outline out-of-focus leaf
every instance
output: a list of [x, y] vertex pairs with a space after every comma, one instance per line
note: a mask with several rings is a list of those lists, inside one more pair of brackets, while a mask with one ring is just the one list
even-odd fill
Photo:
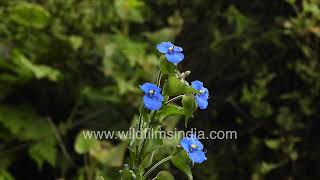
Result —
[[24, 2], [18, 2], [20, 3], [13, 4], [10, 8], [10, 14], [9, 18], [18, 23], [24, 26], [36, 28], [42, 28], [46, 26], [48, 22], [49, 18], [50, 15], [48, 11], [41, 6], [36, 4]]
[[103, 146], [103, 143], [100, 142], [100, 145], [90, 150], [90, 155], [91, 155], [97, 159], [98, 161], [107, 166], [112, 167], [120, 167], [123, 163], [124, 155], [127, 148], [127, 143], [123, 142], [118, 145], [114, 146], [108, 148], [108, 147]]
[[273, 170], [274, 169], [278, 167], [279, 165], [274, 163], [262, 162], [260, 166], [260, 172], [263, 174], [267, 174]]
[[266, 146], [270, 148], [271, 149], [278, 149], [281, 143], [281, 141], [277, 139], [269, 139], [265, 140], [265, 142]]
[[3, 180], [14, 180], [13, 176], [8, 172], [3, 169], [0, 169], [0, 179]]
[[176, 36], [177, 32], [178, 31], [174, 28], [164, 28], [157, 31], [153, 32], [145, 32], [144, 35], [150, 40], [155, 43], [158, 43], [164, 40], [164, 39], [168, 41], [173, 41], [175, 36]]
[[140, 23], [142, 23], [144, 20], [142, 13], [142, 8], [144, 5], [144, 3], [142, 1], [138, 0], [116, 0], [115, 2], [115, 6], [116, 12], [119, 17], [124, 20]]
[[47, 161], [49, 163], [53, 166], [55, 165], [56, 155], [56, 140], [52, 133], [52, 131], [46, 119], [43, 118], [38, 115], [30, 108], [15, 106], [16, 107], [6, 106], [0, 106], [0, 123], [11, 132], [14, 136], [20, 140], [29, 141], [31, 140], [37, 142], [30, 145], [29, 151], [29, 155], [37, 162], [39, 168], [43, 167], [42, 166], [43, 162]]
[[80, 154], [83, 154], [88, 152], [92, 149], [97, 148], [99, 145], [99, 141], [91, 134], [89, 133], [92, 131], [88, 131], [85, 130], [81, 131], [80, 131], [76, 138], [74, 146], [75, 151]]
[[48, 66], [42, 65], [38, 65], [34, 64], [28, 60], [25, 56], [17, 51], [14, 51], [12, 57], [13, 61], [20, 69], [24, 69], [25, 71], [30, 72], [38, 79], [48, 78], [49, 80], [53, 81], [57, 81], [60, 75], [61, 75], [59, 71]]
[[30, 157], [36, 161], [39, 168], [41, 168], [44, 162], [46, 161], [51, 164], [49, 165], [55, 166], [56, 162], [56, 156], [57, 152], [56, 143], [54, 139], [50, 138], [47, 138], [35, 144], [30, 147], [29, 152]]
[[70, 36], [69, 39], [69, 41], [71, 45], [74, 50], [78, 50], [81, 46], [83, 42], [83, 41], [82, 37], [76, 36]]

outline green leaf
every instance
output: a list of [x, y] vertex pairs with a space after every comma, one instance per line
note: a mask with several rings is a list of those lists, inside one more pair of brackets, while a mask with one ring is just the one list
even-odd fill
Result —
[[193, 93], [197, 93], [199, 92], [178, 78], [177, 79], [176, 75], [169, 75], [168, 79], [163, 88], [163, 95], [171, 96], [184, 95], [182, 94]]
[[155, 151], [153, 151], [150, 153], [142, 160], [141, 165], [143, 168], [147, 168], [152, 165], [152, 164], [154, 157]]
[[[155, 137], [151, 139], [146, 139], [146, 141], [143, 152], [142, 153], [142, 158], [145, 159], [143, 158], [149, 155], [149, 154], [153, 152], [158, 148], [159, 148], [159, 146], [163, 145], [163, 143], [162, 139], [159, 138], [161, 137]], [[155, 129], [150, 129], [150, 131], [157, 132], [157, 130]]]
[[280, 140], [270, 139], [266, 139], [265, 142], [266, 146], [271, 149], [278, 149], [281, 143], [281, 141]]
[[279, 165], [279, 164], [264, 162], [263, 161], [260, 165], [260, 169], [259, 169], [262, 174], [267, 174], [273, 170], [274, 169], [278, 167]]
[[160, 171], [155, 178], [152, 179], [155, 180], [175, 180], [174, 176], [169, 172], [167, 171]]
[[159, 30], [151, 32], [146, 32], [142, 34], [147, 37], [150, 40], [155, 43], [158, 43], [165, 39], [168, 41], [174, 41], [174, 39], [178, 32], [178, 29], [176, 28], [166, 27], [168, 28], [163, 28]]
[[187, 176], [189, 180], [193, 180], [193, 178], [190, 166], [190, 160], [187, 154], [182, 148], [178, 148], [176, 153], [172, 155], [171, 161], [173, 165], [181, 171]]
[[125, 168], [122, 170], [120, 170], [121, 178], [121, 180], [135, 180], [136, 178], [136, 176], [133, 171], [128, 169], [129, 168]]
[[144, 3], [142, 1], [138, 0], [118, 0], [116, 1], [115, 2], [115, 9], [117, 14], [121, 19], [134, 22], [141, 23], [144, 21], [144, 18], [142, 14], [142, 8], [144, 7]]
[[175, 73], [176, 67], [176, 66], [168, 61], [162, 56], [160, 59], [160, 69], [163, 74], [170, 74]]
[[195, 96], [192, 94], [185, 94], [182, 99], [183, 111], [184, 109], [185, 117], [185, 125], [187, 128], [187, 124], [190, 117], [193, 117], [193, 114], [197, 108], [197, 106], [195, 100]]
[[13, 52], [12, 57], [15, 64], [25, 71], [25, 73], [31, 73], [38, 79], [48, 78], [49, 80], [53, 81], [57, 81], [60, 75], [61, 75], [59, 71], [52, 68], [48, 66], [42, 65], [38, 65], [34, 64], [30, 61], [22, 54], [18, 51], [16, 50], [14, 51]]
[[23, 2], [21, 2], [13, 5], [9, 8], [10, 14], [9, 18], [19, 24], [25, 26], [40, 29], [46, 26], [48, 22], [50, 16], [48, 11], [41, 6], [36, 4]]
[[31, 146], [28, 152], [31, 158], [37, 162], [38, 168], [41, 168], [44, 162], [47, 161], [50, 165], [55, 166], [56, 162], [56, 154], [57, 152], [55, 139], [50, 138], [46, 138], [45, 140], [40, 141], [34, 145]]
[[75, 151], [79, 154], [84, 154], [88, 152], [89, 152], [89, 150], [96, 148], [99, 146], [99, 141], [94, 138], [94, 136], [93, 136], [90, 138], [89, 136], [86, 138], [84, 133], [89, 132], [91, 131], [82, 131], [80, 132], [79, 132], [76, 138], [74, 146]]
[[166, 118], [169, 116], [178, 116], [183, 115], [185, 114], [183, 108], [179, 106], [173, 104], [169, 104], [165, 106], [157, 113], [159, 116], [159, 121], [161, 122]]
[[0, 169], [0, 179], [3, 180], [14, 180], [13, 176], [8, 172], [6, 170], [2, 169]]
[[69, 38], [69, 42], [72, 47], [74, 50], [78, 50], [81, 46], [83, 43], [83, 38], [79, 36], [70, 36]]
[[145, 122], [149, 121], [148, 120], [148, 115], [149, 111], [144, 107], [144, 103], [141, 103], [141, 104], [139, 108], [139, 112], [142, 117], [142, 120]]
[[103, 142], [99, 142], [99, 146], [97, 146], [90, 150], [90, 155], [91, 155], [97, 159], [100, 162], [110, 167], [120, 167], [123, 163], [124, 155], [126, 151], [127, 147], [127, 143], [123, 142], [116, 146], [111, 147], [109, 148], [104, 145]]
[[31, 158], [36, 161], [40, 169], [44, 162], [47, 162], [53, 166], [55, 165], [56, 157], [56, 139], [52, 133], [52, 131], [46, 119], [41, 117], [32, 110], [32, 108], [28, 108], [26, 105], [20, 106], [18, 105], [14, 106], [10, 106], [0, 105], [0, 125], [6, 129], [8, 129], [12, 137], [14, 137], [21, 141], [28, 142], [34, 142], [29, 147], [28, 152]]
[[195, 100], [195, 96], [192, 94], [185, 94], [182, 99], [182, 103], [184, 110], [184, 112], [188, 115], [192, 115], [197, 108], [197, 106]]

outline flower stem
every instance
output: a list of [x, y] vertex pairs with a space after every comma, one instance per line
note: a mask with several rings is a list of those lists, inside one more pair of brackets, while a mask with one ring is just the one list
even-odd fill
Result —
[[144, 175], [144, 179], [145, 178], [154, 170], [159, 166], [167, 161], [171, 159], [171, 155], [170, 155], [165, 158], [161, 160], [157, 163], [152, 166]]
[[141, 155], [143, 152], [144, 147], [147, 140], [146, 139], [148, 136], [151, 126], [151, 123], [153, 120], [157, 111], [152, 111], [149, 116], [147, 128], [147, 130], [146, 134], [145, 139], [143, 139], [142, 138], [142, 143], [138, 156], [138, 162], [141, 162], [142, 161], [141, 156]]
[[182, 98], [183, 96], [184, 95], [180, 95], [178, 96], [177, 96], [171, 99], [166, 102], [166, 105], [177, 100]]
[[161, 83], [162, 74], [160, 69], [157, 76], [157, 78], [156, 83], [157, 81], [157, 86], [160, 87]]

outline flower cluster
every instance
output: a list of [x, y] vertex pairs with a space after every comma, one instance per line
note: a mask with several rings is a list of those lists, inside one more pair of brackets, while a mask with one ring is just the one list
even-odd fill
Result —
[[[164, 99], [162, 93], [161, 95], [161, 90], [157, 85], [150, 83], [146, 83], [140, 86], [141, 90], [145, 93], [143, 100], [145, 107], [150, 110], [158, 110], [161, 108], [163, 100]], [[163, 42], [159, 44], [158, 43], [157, 48], [159, 52], [165, 54], [166, 59], [171, 63], [175, 64], [176, 65], [184, 59], [184, 54], [182, 53], [183, 49], [180, 47], [175, 45], [170, 42]], [[206, 109], [208, 105], [209, 93], [208, 89], [204, 87], [202, 82], [198, 80], [191, 82], [193, 88], [197, 90], [199, 92], [196, 96], [196, 102], [199, 108], [202, 109]]]
[[[154, 111], [160, 110], [160, 109], [169, 102], [164, 102], [165, 98], [161, 91], [160, 85], [159, 81], [157, 85], [148, 82], [140, 85], [140, 89], [144, 92], [143, 103], [145, 108], [149, 110]], [[206, 159], [205, 153], [203, 151], [203, 146], [201, 142], [193, 135], [189, 136], [191, 137], [186, 137], [181, 140], [180, 144], [189, 157], [193, 163], [203, 163]], [[175, 68], [180, 62], [184, 60], [183, 48], [177, 46], [170, 42], [163, 42], [157, 45], [157, 49], [160, 53], [164, 54], [164, 56], [169, 63], [172, 63]], [[184, 80], [184, 76], [181, 80], [182, 82], [192, 89], [194, 99], [193, 100], [194, 104], [196, 104], [195, 108], [204, 109], [208, 107], [209, 92], [207, 88], [204, 87], [202, 82], [198, 80], [191, 82], [191, 86]], [[175, 70], [178, 75], [182, 73]], [[178, 96], [171, 99], [178, 99]], [[164, 95], [168, 97], [169, 100], [169, 95]]]

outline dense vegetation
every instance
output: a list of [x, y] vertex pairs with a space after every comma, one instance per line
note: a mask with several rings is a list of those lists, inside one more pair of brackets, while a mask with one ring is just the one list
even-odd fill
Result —
[[[196, 112], [195, 119], [190, 122], [192, 126], [206, 131], [217, 130], [238, 130], [238, 140], [213, 140], [203, 141], [207, 149], [208, 161], [193, 168], [194, 179], [316, 179], [320, 177], [320, 145], [318, 145], [320, 118], [320, 2], [316, 0], [239, 1], [233, 0], [190, 0], [186, 1], [174, 0], [141, 1], [137, 0], [0, 0], [0, 179], [91, 179], [102, 176], [106, 179], [118, 179], [120, 166], [129, 160], [126, 143], [115, 141], [104, 141], [98, 146], [91, 147], [85, 144], [78, 134], [82, 129], [103, 130], [123, 130], [129, 128], [131, 121], [137, 118], [137, 110], [141, 101], [141, 92], [138, 85], [155, 79], [158, 57], [155, 47], [160, 41], [171, 41], [183, 47], [186, 58], [180, 65], [180, 69], [191, 69], [192, 74], [187, 79], [202, 79], [210, 91], [211, 98], [208, 110]], [[166, 128], [184, 127], [184, 121], [178, 118], [171, 118]], [[173, 170], [173, 175], [179, 180], [184, 178], [180, 171]], [[172, 168], [170, 162], [161, 168]]]

